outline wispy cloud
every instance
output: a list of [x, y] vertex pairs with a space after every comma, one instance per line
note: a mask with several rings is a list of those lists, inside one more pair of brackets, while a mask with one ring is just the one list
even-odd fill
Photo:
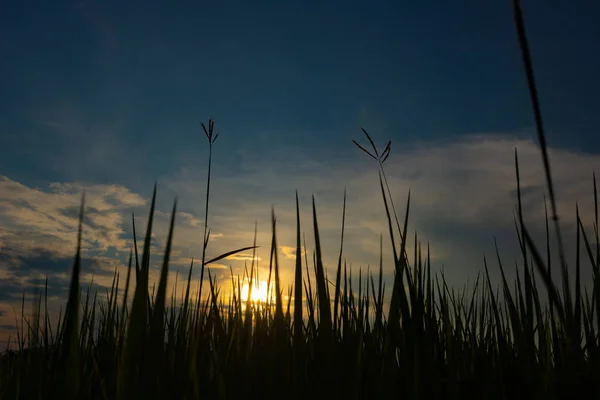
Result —
[[226, 259], [229, 260], [248, 261], [252, 261], [253, 259], [257, 261], [262, 259], [259, 257], [253, 257], [252, 254], [244, 253], [238, 253], [227, 257]]
[[86, 203], [85, 224], [87, 233], [83, 241], [83, 252], [105, 252], [112, 248], [121, 250], [126, 247], [123, 228], [124, 220], [131, 210], [146, 204], [146, 200], [123, 187], [111, 185], [88, 185], [73, 183], [52, 183], [45, 190], [27, 187], [2, 175], [0, 179], [0, 221], [3, 228], [0, 232], [0, 242], [5, 253], [14, 254], [29, 254], [42, 251], [50, 252], [58, 257], [72, 256], [75, 245], [77, 223], [82, 192], [86, 192]]
[[[280, 250], [287, 259], [291, 259], [295, 260], [296, 258], [296, 247], [282, 245], [278, 247]], [[306, 252], [304, 248], [303, 249], [302, 247], [300, 256], [303, 258]]]

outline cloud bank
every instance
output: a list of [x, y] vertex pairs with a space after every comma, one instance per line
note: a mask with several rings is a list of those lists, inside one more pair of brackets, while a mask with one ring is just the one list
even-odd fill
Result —
[[[394, 148], [385, 166], [399, 217], [403, 218], [407, 196], [411, 192], [409, 231], [416, 231], [424, 249], [430, 243], [433, 269], [445, 268], [449, 283], [462, 286], [467, 279], [473, 280], [483, 267], [483, 255], [494, 260], [494, 236], [507, 264], [512, 266], [519, 256], [513, 216], [516, 199], [514, 148], [518, 149], [525, 220], [537, 239], [544, 238], [544, 176], [538, 147], [530, 140], [502, 135], [468, 135], [451, 143], [414, 143], [409, 146]], [[358, 151], [352, 158], [317, 159], [294, 149], [283, 149], [268, 159], [248, 154], [233, 168], [219, 172], [212, 186], [209, 219], [212, 240], [207, 251], [207, 260], [232, 249], [253, 245], [254, 223], [258, 224], [257, 261], [262, 279], [268, 275], [271, 205], [275, 208], [282, 280], [285, 288], [292, 282], [296, 242], [294, 191], [300, 193], [301, 229], [305, 233], [307, 256], [311, 260], [314, 243], [312, 224], [311, 195], [315, 197], [325, 264], [330, 276], [334, 274], [340, 247], [343, 194], [347, 190], [347, 208], [344, 241], [344, 258], [355, 271], [360, 267], [376, 270], [379, 260], [380, 236], [384, 239], [384, 274], [389, 278], [392, 273], [390, 243], [378, 178], [376, 164]], [[105, 183], [53, 182], [44, 187], [29, 187], [6, 176], [0, 176], [0, 274], [2, 285], [0, 304], [0, 325], [12, 326], [14, 319], [12, 306], [18, 303], [23, 292], [42, 288], [47, 275], [53, 300], [64, 300], [76, 243], [77, 222], [82, 191], [87, 194], [82, 247], [84, 260], [83, 279], [93, 278], [99, 287], [110, 285], [115, 267], [124, 278], [126, 259], [132, 247], [131, 213], [135, 213], [138, 240], [143, 240], [149, 204], [149, 193], [136, 193], [130, 188]], [[160, 178], [155, 226], [152, 245], [154, 265], [161, 259], [167, 234], [173, 192], [179, 199], [172, 258], [171, 285], [175, 274], [185, 278], [192, 259], [200, 260], [203, 227], [205, 170], [190, 163]], [[552, 149], [550, 153], [559, 209], [568, 251], [574, 252], [575, 203], [579, 204], [581, 218], [590, 229], [594, 213], [592, 172], [600, 168], [600, 156], [563, 149]], [[229, 268], [241, 275], [252, 260], [252, 252], [245, 252], [219, 261], [211, 270], [211, 275], [222, 276], [225, 287], [230, 276]], [[412, 255], [414, 237], [411, 233], [407, 254]], [[199, 260], [195, 265], [194, 279], [199, 279]], [[497, 268], [491, 267], [491, 276], [497, 280]], [[159, 275], [155, 265], [151, 277]], [[215, 160], [215, 169], [219, 171], [219, 160]]]

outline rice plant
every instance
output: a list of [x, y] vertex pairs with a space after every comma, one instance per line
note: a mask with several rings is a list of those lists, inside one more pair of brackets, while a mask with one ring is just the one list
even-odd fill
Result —
[[[351, 269], [344, 259], [345, 197], [342, 211], [340, 245], [335, 272], [326, 268], [320, 241], [317, 204], [312, 198], [312, 230], [316, 245], [310, 263], [301, 234], [299, 201], [296, 193], [296, 255], [293, 287], [284, 303], [277, 244], [277, 219], [273, 210], [269, 273], [265, 289], [260, 289], [254, 258], [242, 277], [232, 278], [231, 296], [221, 296], [221, 283], [206, 266], [241, 251], [256, 250], [256, 229], [254, 242], [209, 260], [204, 257], [211, 238], [208, 226], [212, 148], [218, 135], [214, 133], [214, 121], [203, 127], [210, 146], [204, 230], [198, 294], [191, 293], [193, 261], [188, 273], [182, 302], [167, 297], [170, 250], [174, 239], [176, 208], [174, 204], [158, 286], [151, 290], [149, 283], [150, 249], [156, 193], [155, 186], [141, 255], [135, 233], [124, 286], [117, 270], [105, 299], [89, 286], [85, 294], [80, 288], [80, 246], [85, 202], [82, 198], [76, 254], [66, 307], [54, 325], [48, 312], [48, 287], [36, 300], [32, 318], [22, 311], [13, 348], [0, 357], [0, 399], [60, 398], [71, 399], [327, 398], [494, 399], [542, 398], [547, 399], [575, 398], [600, 392], [600, 343], [598, 332], [600, 317], [600, 248], [596, 183], [594, 179], [595, 218], [591, 235], [586, 232], [577, 212], [576, 244], [583, 249], [592, 267], [593, 281], [589, 290], [581, 285], [579, 250], [574, 265], [576, 273], [573, 292], [558, 221], [542, 120], [520, 8], [515, 0], [515, 16], [547, 180], [551, 214], [546, 213], [546, 249], [537, 248], [523, 220], [518, 156], [515, 152], [517, 193], [516, 232], [523, 254], [515, 282], [509, 284], [498, 252], [494, 268], [501, 270], [501, 292], [495, 291], [490, 279], [488, 259], [483, 260], [484, 275], [479, 275], [470, 291], [449, 287], [443, 273], [432, 273], [429, 245], [408, 237], [410, 192], [404, 214], [399, 217], [384, 169], [391, 152], [391, 141], [380, 151], [369, 133], [363, 129], [367, 145], [354, 140], [358, 149], [376, 162], [383, 207], [387, 217], [387, 239], [392, 243], [394, 281], [383, 281], [383, 236], [378, 272]], [[559, 250], [560, 286], [552, 280], [553, 249]], [[550, 241], [550, 219], [559, 240], [555, 246]], [[133, 296], [127, 293], [132, 280]], [[411, 243], [415, 253], [407, 252]]]

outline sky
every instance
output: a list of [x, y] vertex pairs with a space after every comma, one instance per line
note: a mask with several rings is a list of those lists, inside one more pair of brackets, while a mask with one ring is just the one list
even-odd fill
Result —
[[[380, 234], [383, 238], [386, 279], [392, 277], [391, 250], [375, 162], [352, 144], [352, 138], [364, 144], [363, 126], [382, 149], [390, 139], [393, 147], [385, 166], [397, 209], [403, 215], [409, 188], [411, 192], [409, 229], [412, 240], [415, 230], [424, 250], [430, 244], [433, 270], [444, 270], [451, 285], [460, 287], [476, 278], [487, 256], [493, 281], [498, 279], [494, 239], [513, 278], [515, 262], [520, 263], [513, 218], [516, 188], [513, 152], [518, 149], [527, 225], [543, 245], [545, 181], [513, 19], [510, 1], [464, 1], [459, 4], [441, 1], [347, 2], [320, 1], [250, 2], [227, 0], [218, 2], [96, 1], [34, 1], [5, 3], [0, 19], [0, 340], [13, 333], [23, 291], [29, 296], [41, 288], [47, 275], [52, 304], [57, 308], [65, 299], [76, 242], [76, 222], [81, 193], [86, 193], [82, 281], [93, 279], [97, 288], [110, 285], [115, 267], [122, 273], [132, 244], [132, 212], [139, 234], [145, 229], [153, 183], [158, 182], [157, 213], [153, 250], [157, 264], [164, 249], [172, 203], [178, 199], [170, 283], [186, 274], [192, 257], [200, 259], [204, 219], [208, 145], [200, 124], [214, 118], [219, 137], [213, 148], [208, 257], [253, 244], [254, 223], [258, 223], [259, 265], [264, 275], [268, 266], [271, 206], [275, 207], [283, 283], [291, 284], [295, 239], [295, 190], [299, 193], [302, 222], [309, 253], [315, 247], [311, 222], [311, 195], [315, 196], [327, 272], [332, 276], [339, 252], [344, 189], [348, 194], [343, 256], [354, 269], [378, 266]], [[590, 235], [593, 221], [593, 172], [600, 170], [600, 137], [596, 131], [600, 101], [600, 55], [597, 50], [599, 3], [587, 0], [564, 1], [524, 1], [523, 4], [567, 248], [574, 255], [576, 202]], [[252, 255], [244, 253], [216, 264], [211, 271], [228, 279], [230, 266], [239, 274]]]

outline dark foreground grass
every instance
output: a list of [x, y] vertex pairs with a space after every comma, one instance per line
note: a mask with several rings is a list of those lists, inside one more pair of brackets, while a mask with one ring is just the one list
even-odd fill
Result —
[[[50, 323], [45, 296], [40, 296], [32, 319], [22, 315], [16, 341], [17, 352], [6, 352], [0, 360], [0, 399], [60, 398], [71, 399], [325, 398], [377, 398], [448, 399], [469, 398], [552, 399], [597, 396], [600, 390], [600, 353], [598, 331], [600, 319], [600, 249], [596, 184], [594, 179], [595, 216], [591, 238], [577, 215], [577, 255], [581, 248], [593, 270], [593, 282], [584, 289], [580, 278], [582, 259], [574, 259], [575, 283], [571, 283], [562, 245], [539, 105], [519, 7], [515, 0], [516, 19], [546, 172], [551, 216], [559, 241], [551, 245], [549, 223], [544, 250], [537, 249], [522, 219], [518, 159], [515, 153], [518, 200], [515, 223], [522, 254], [516, 282], [508, 283], [500, 256], [495, 263], [503, 275], [499, 293], [492, 288], [487, 263], [484, 259], [485, 276], [479, 276], [470, 292], [449, 289], [443, 274], [432, 274], [428, 246], [422, 248], [417, 237], [407, 238], [410, 196], [403, 216], [398, 218], [383, 166], [392, 149], [389, 143], [381, 153], [365, 130], [368, 145], [355, 144], [378, 163], [382, 200], [387, 215], [389, 239], [393, 245], [394, 274], [388, 312], [384, 311], [385, 285], [382, 278], [383, 262], [376, 273], [359, 271], [358, 288], [352, 286], [352, 273], [343, 260], [344, 218], [341, 225], [341, 245], [334, 277], [329, 278], [322, 260], [316, 205], [312, 204], [315, 245], [312, 262], [302, 258], [301, 227], [297, 205], [297, 246], [293, 294], [284, 304], [277, 253], [276, 219], [273, 212], [269, 281], [274, 283], [274, 301], [255, 305], [242, 300], [240, 286], [233, 283], [233, 294], [228, 298], [219, 295], [220, 286], [206, 265], [240, 251], [257, 248], [249, 245], [207, 261], [204, 256], [211, 235], [206, 223], [200, 267], [202, 279], [208, 271], [207, 285], [198, 294], [190, 294], [192, 264], [188, 275], [185, 295], [180, 305], [166, 299], [169, 258], [176, 213], [174, 209], [158, 286], [150, 291], [148, 280], [155, 191], [141, 255], [135, 241], [124, 286], [117, 271], [105, 301], [98, 300], [96, 293], [79, 289], [80, 251], [77, 247], [67, 307], [56, 325]], [[553, 251], [558, 249], [561, 286], [557, 286], [552, 279]], [[256, 280], [256, 266], [252, 263], [240, 279]], [[211, 149], [216, 139], [213, 122], [205, 131]], [[407, 254], [410, 239], [415, 253]], [[132, 279], [133, 297], [127, 292]], [[125, 288], [124, 296], [118, 296], [120, 286]], [[209, 186], [205, 222], [208, 217]]]

